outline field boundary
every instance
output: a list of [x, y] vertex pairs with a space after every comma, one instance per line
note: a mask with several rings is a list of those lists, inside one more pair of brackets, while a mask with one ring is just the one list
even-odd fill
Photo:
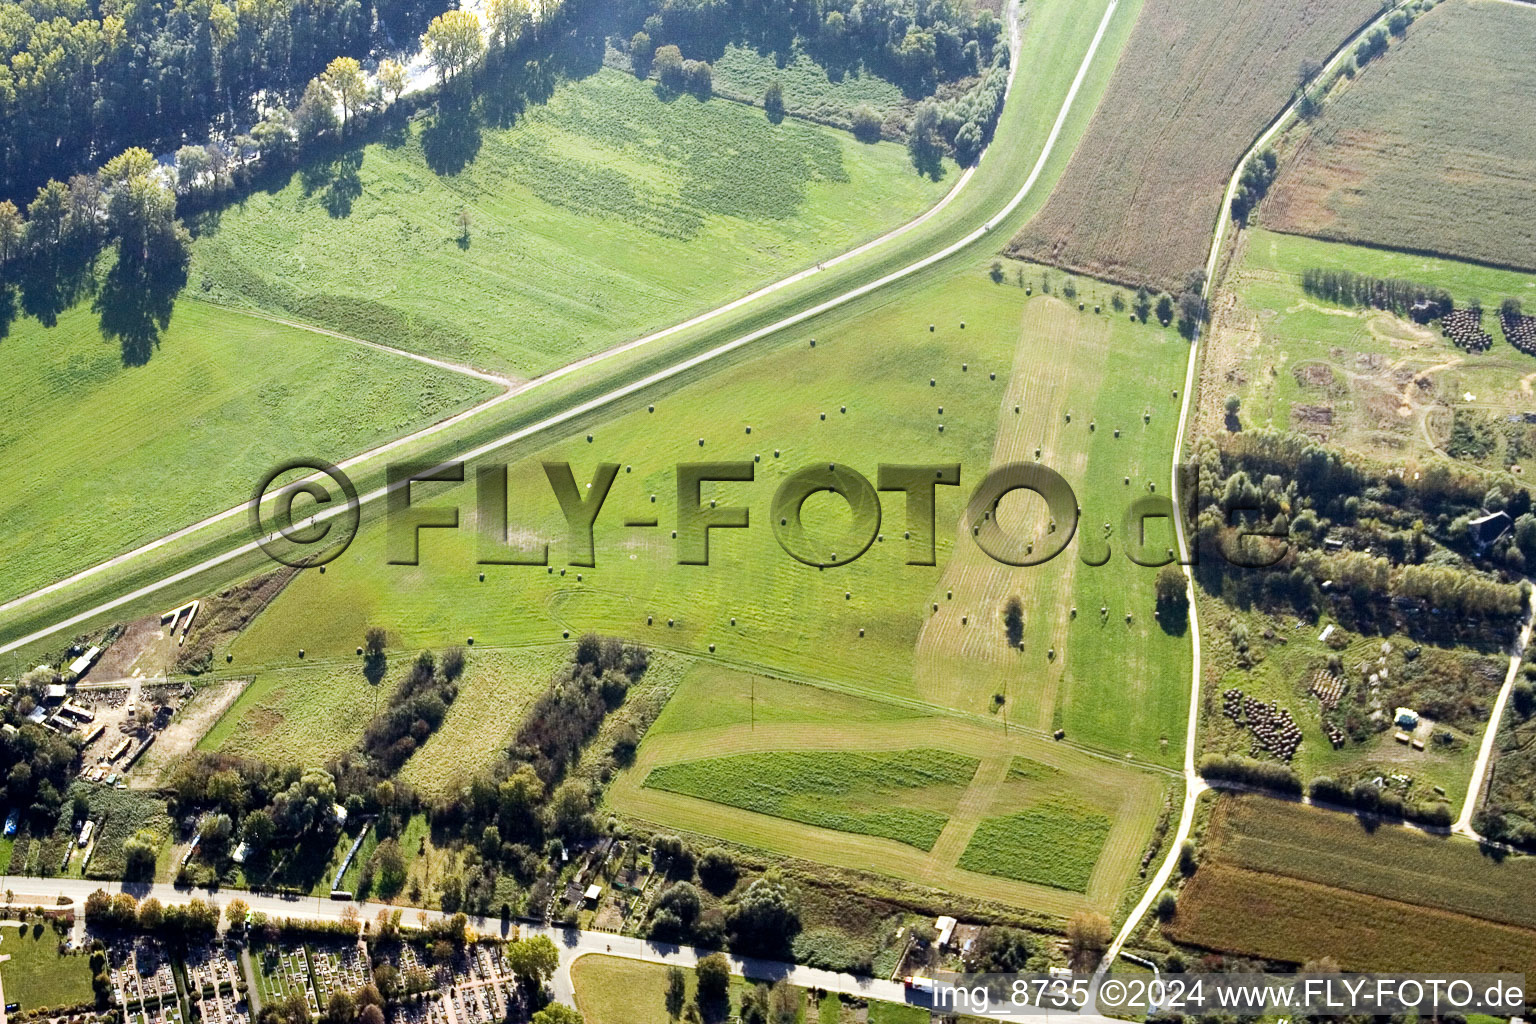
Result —
[[[1180, 461], [1188, 430], [1201, 353], [1202, 326], [1209, 309], [1217, 268], [1228, 229], [1231, 205], [1240, 184], [1242, 172], [1249, 159], [1271, 141], [1296, 114], [1302, 97], [1296, 96], [1272, 120], [1237, 160], [1217, 212], [1201, 296], [1201, 313], [1191, 340], [1185, 383], [1171, 464], [1173, 517], [1188, 606], [1193, 658], [1184, 763], [1185, 795], [1177, 827], [1168, 842], [1168, 852], [1108, 948], [1096, 972], [1095, 983], [1107, 972], [1138, 928], [1179, 862], [1182, 845], [1189, 837], [1200, 795], [1208, 787], [1195, 768], [1196, 745], [1199, 741], [1199, 705], [1202, 665], [1197, 593], [1189, 562], [1189, 540], [1185, 528], [1185, 511], [1179, 485]], [[1382, 24], [1409, 0], [1399, 0], [1385, 7], [1341, 43], [1316, 74], [1317, 79], [1332, 73], [1345, 58], [1352, 58], [1351, 46], [1374, 27]]]

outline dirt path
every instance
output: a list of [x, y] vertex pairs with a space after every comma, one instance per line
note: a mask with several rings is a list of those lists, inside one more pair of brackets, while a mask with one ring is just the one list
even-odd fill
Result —
[[[201, 739], [235, 701], [251, 681], [250, 677], [217, 681], [204, 685], [157, 736], [155, 744], [135, 768], [129, 783], [136, 789], [162, 785], [166, 772], [186, 754], [190, 753]], [[131, 699], [137, 699], [136, 692]]]

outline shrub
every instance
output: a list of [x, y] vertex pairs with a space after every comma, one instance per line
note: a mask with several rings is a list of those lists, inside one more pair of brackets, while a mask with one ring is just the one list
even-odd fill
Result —
[[882, 134], [881, 118], [869, 105], [860, 105], [852, 113], [852, 131], [856, 139], [862, 142], [873, 144], [881, 140]]

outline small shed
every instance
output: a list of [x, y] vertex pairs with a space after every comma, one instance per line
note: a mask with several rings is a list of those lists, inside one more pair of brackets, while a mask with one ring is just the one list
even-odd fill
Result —
[[584, 899], [586, 903], [595, 905], [601, 897], [602, 891], [602, 886], [597, 884], [591, 884], [586, 889], [584, 893]]
[[948, 945], [952, 937], [958, 921], [952, 916], [945, 915], [937, 917], [933, 925], [937, 932], [936, 945], [941, 948]]
[[1394, 722], [1401, 729], [1412, 729], [1417, 727], [1420, 719], [1418, 713], [1413, 709], [1399, 706], [1394, 710]]

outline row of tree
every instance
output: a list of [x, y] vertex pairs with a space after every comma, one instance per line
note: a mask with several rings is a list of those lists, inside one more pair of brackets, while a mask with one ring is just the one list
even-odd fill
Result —
[[234, 4], [217, 0], [182, 0], [152, 4], [109, 4], [91, 0], [28, 0], [0, 5], [0, 123], [7, 125], [7, 144], [0, 148], [0, 196], [22, 197], [49, 177], [64, 178], [114, 152], [135, 146], [163, 152], [222, 127], [227, 133], [252, 120], [261, 97], [293, 95], [337, 54], [362, 58], [372, 46], [387, 48], [412, 42], [431, 18], [448, 6], [441, 0], [253, 0]]
[[733, 42], [791, 60], [797, 50], [808, 54], [836, 79], [862, 68], [899, 85], [912, 99], [930, 96], [940, 84], [976, 75], [992, 64], [1002, 25], [990, 11], [952, 0], [825, 0], [819, 3], [801, 3], [794, 0], [664, 0], [627, 0], [620, 13], [629, 33], [642, 30], [652, 46], [675, 45], [694, 59], [715, 60]]
[[1453, 309], [1452, 298], [1445, 290], [1402, 279], [1380, 278], [1343, 269], [1309, 267], [1302, 272], [1301, 285], [1306, 294], [1339, 305], [1376, 308], [1425, 321], [1442, 316]]

